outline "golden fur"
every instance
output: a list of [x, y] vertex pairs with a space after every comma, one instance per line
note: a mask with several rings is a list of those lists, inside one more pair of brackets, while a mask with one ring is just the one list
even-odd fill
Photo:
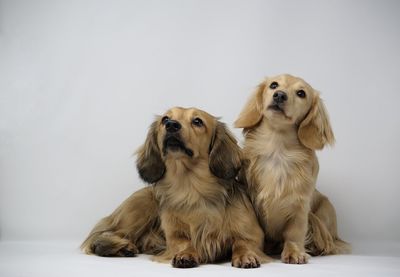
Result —
[[[308, 259], [307, 252], [313, 255], [322, 255], [349, 252], [349, 245], [339, 238], [337, 232], [336, 216], [334, 208], [328, 199], [315, 189], [315, 185], [319, 168], [315, 150], [322, 149], [325, 145], [334, 143], [334, 137], [326, 110], [318, 92], [301, 79], [290, 75], [280, 75], [272, 78], [268, 78], [260, 84], [245, 106], [235, 123], [235, 127], [244, 128], [245, 139], [243, 153], [245, 161], [245, 180], [248, 184], [250, 195], [261, 223], [265, 231], [268, 251], [280, 250], [282, 262], [299, 264], [306, 263]], [[281, 96], [285, 100], [278, 100]]]
[[241, 165], [241, 152], [234, 138], [224, 125], [214, 117], [203, 111], [192, 108], [187, 109], [176, 107], [166, 112], [164, 116], [158, 118], [151, 126], [144, 144], [137, 152], [137, 168], [142, 179], [152, 185], [135, 193], [122, 204], [115, 212], [98, 223], [82, 245], [83, 251], [104, 256], [132, 256], [137, 253], [156, 254], [155, 261], [172, 261], [173, 267], [194, 267], [201, 263], [213, 262], [227, 257], [231, 253], [233, 266], [245, 268], [257, 267], [269, 258], [263, 253], [264, 233], [259, 225], [252, 205], [242, 187], [235, 179]]

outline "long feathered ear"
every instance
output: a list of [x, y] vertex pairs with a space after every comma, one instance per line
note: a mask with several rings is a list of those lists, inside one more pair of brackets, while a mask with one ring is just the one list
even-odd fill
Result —
[[145, 182], [150, 183], [154, 183], [160, 180], [163, 176], [166, 170], [165, 165], [161, 157], [161, 153], [157, 143], [157, 133], [158, 121], [155, 121], [150, 127], [144, 144], [141, 146], [137, 152], [137, 159], [136, 163], [138, 171], [140, 176]]
[[237, 142], [233, 135], [222, 122], [217, 122], [217, 124], [212, 141], [210, 146], [209, 161], [209, 167], [212, 173], [216, 176], [220, 178], [228, 180], [235, 178], [239, 171], [241, 166], [241, 152], [240, 148], [237, 144]]
[[250, 128], [258, 124], [262, 118], [263, 114], [263, 92], [266, 86], [266, 82], [262, 82], [257, 88], [255, 92], [251, 96], [247, 102], [245, 106], [239, 115], [238, 119], [234, 123], [235, 128]]
[[327, 111], [323, 102], [320, 98], [318, 92], [313, 100], [312, 106], [309, 112], [305, 118], [300, 124], [298, 131], [298, 135], [299, 139], [303, 145], [311, 149], [316, 150], [322, 149], [326, 144], [333, 145], [335, 141], [334, 135], [332, 130]]

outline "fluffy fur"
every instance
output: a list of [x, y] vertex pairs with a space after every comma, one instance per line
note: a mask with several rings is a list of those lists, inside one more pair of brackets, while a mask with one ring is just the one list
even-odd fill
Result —
[[212, 262], [232, 256], [232, 266], [246, 268], [258, 267], [261, 263], [269, 260], [263, 252], [264, 233], [259, 225], [252, 205], [242, 187], [235, 179], [241, 165], [241, 152], [234, 138], [224, 125], [214, 117], [203, 111], [192, 108], [186, 109], [177, 107], [169, 110], [162, 117], [158, 117], [151, 126], [144, 144], [137, 152], [137, 168], [142, 179], [152, 185], [135, 193], [129, 198], [111, 215], [101, 220], [95, 227], [82, 245], [82, 250], [89, 254], [93, 253], [102, 256], [132, 256], [137, 253], [156, 254], [155, 261], [171, 261], [174, 267], [193, 267], [199, 264]]
[[318, 93], [311, 86], [301, 79], [290, 75], [280, 75], [265, 80], [260, 84], [245, 106], [235, 123], [235, 127], [244, 128], [245, 139], [243, 152], [246, 162], [244, 179], [248, 183], [250, 195], [261, 223], [265, 231], [268, 251], [280, 251], [282, 262], [298, 264], [306, 263], [308, 259], [307, 252], [313, 255], [322, 255], [342, 253], [347, 253], [350, 249], [349, 245], [338, 237], [335, 210], [329, 199], [315, 189], [315, 185], [319, 168], [315, 150], [321, 149], [327, 144], [334, 145], [334, 136], [325, 107]]

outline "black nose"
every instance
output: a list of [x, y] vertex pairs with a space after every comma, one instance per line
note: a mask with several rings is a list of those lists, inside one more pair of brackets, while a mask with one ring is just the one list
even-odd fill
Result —
[[169, 120], [165, 123], [165, 127], [168, 133], [173, 133], [179, 131], [181, 128], [181, 124], [177, 121], [173, 120]]
[[288, 98], [286, 93], [282, 91], [277, 91], [273, 94], [273, 98], [274, 102], [279, 104], [285, 102]]

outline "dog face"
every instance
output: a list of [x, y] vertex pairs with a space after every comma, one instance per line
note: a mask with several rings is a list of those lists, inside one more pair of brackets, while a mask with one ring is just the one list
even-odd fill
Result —
[[298, 128], [298, 136], [300, 141], [307, 147], [313, 149], [321, 149], [326, 143], [331, 144], [335, 141], [326, 110], [319, 96], [319, 93], [303, 80], [300, 78], [285, 74], [274, 77], [268, 78], [258, 86], [257, 90], [250, 99], [241, 113], [235, 123], [235, 127], [248, 129], [255, 128], [264, 118], [274, 129], [286, 129], [294, 126]]
[[302, 120], [310, 109], [314, 98], [316, 97], [316, 92], [305, 82], [301, 79], [288, 75], [280, 75], [266, 80], [264, 89], [262, 93], [262, 104], [265, 108], [263, 110], [263, 116], [267, 118], [273, 123], [281, 125], [297, 123]]
[[158, 127], [158, 145], [162, 152], [163, 159], [181, 159], [186, 158], [195, 159], [208, 156], [209, 148], [216, 124], [215, 118], [203, 111], [196, 109], [171, 108], [159, 120], [160, 123]]
[[199, 109], [175, 107], [169, 110], [162, 116], [157, 117], [151, 126], [145, 142], [138, 152], [137, 167], [140, 175], [143, 180], [149, 183], [153, 183], [159, 181], [163, 177], [166, 170], [167, 160], [185, 161], [189, 164], [194, 164], [200, 160], [206, 160], [209, 164], [209, 168], [214, 175], [220, 178], [227, 179], [234, 178], [240, 168], [241, 162], [241, 153], [236, 141], [232, 135], [227, 129], [224, 124], [220, 122], [213, 116]]

